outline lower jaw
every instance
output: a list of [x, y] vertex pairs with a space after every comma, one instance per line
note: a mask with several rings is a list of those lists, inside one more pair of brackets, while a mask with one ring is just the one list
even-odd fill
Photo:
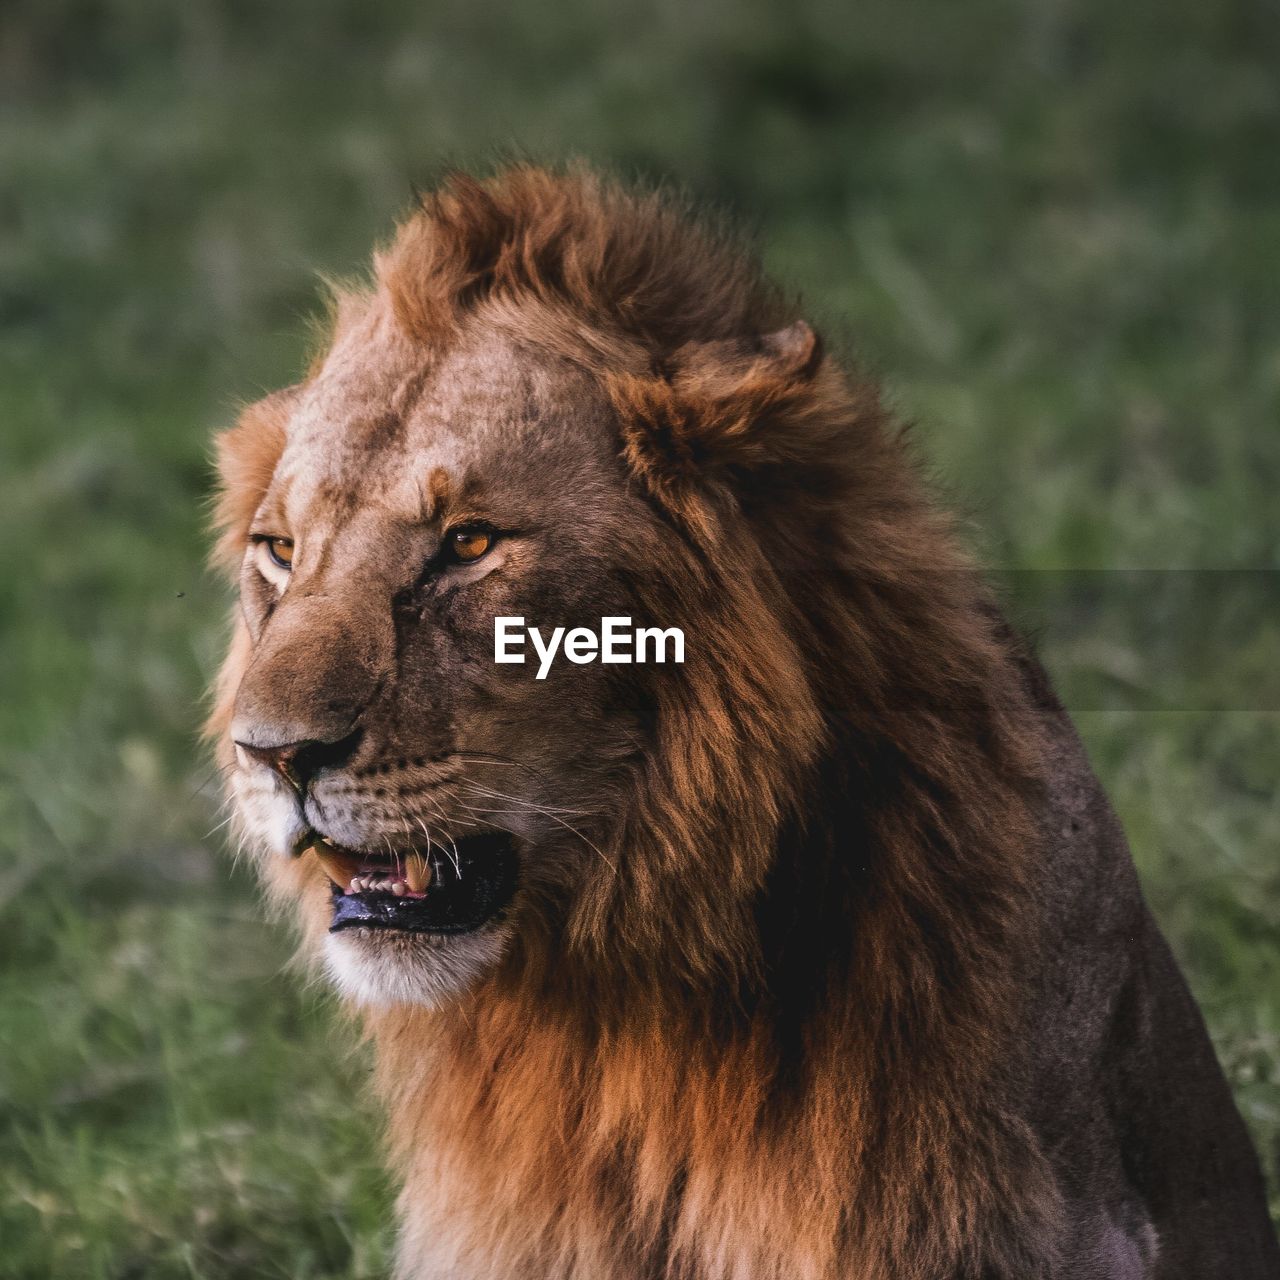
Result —
[[440, 861], [430, 884], [421, 896], [400, 897], [380, 892], [350, 893], [331, 883], [332, 919], [328, 931], [364, 930], [433, 935], [460, 935], [474, 932], [502, 916], [515, 891], [518, 863], [513, 840], [503, 833], [490, 833], [461, 840]]
[[511, 921], [498, 917], [468, 933], [448, 933], [353, 927], [326, 935], [322, 950], [323, 962], [330, 982], [344, 998], [360, 1008], [390, 1010], [416, 1007], [436, 1011], [453, 1007], [500, 968], [513, 936]]

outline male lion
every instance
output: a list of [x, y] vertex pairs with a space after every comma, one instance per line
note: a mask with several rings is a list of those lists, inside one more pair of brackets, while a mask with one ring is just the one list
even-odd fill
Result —
[[[303, 383], [252, 406], [222, 439], [221, 559], [239, 570], [241, 608], [212, 723], [240, 822], [274, 896], [297, 904], [308, 945], [370, 1028], [402, 1191], [399, 1274], [451, 1280], [1007, 1280], [1168, 1277], [1276, 1280], [1280, 1266], [1258, 1166], [1192, 1000], [1142, 900], [1122, 833], [1041, 670], [1001, 620], [926, 491], [874, 388], [846, 374], [731, 241], [659, 196], [632, 193], [587, 174], [518, 167], [486, 182], [456, 177], [411, 217], [376, 263], [376, 284], [339, 299], [330, 346]], [[496, 617], [552, 628], [626, 617], [687, 636], [684, 666], [555, 662], [547, 673], [493, 661]]]

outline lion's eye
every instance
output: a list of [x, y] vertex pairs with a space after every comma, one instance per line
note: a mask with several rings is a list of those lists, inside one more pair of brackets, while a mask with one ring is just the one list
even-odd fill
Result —
[[487, 530], [470, 527], [463, 527], [452, 531], [446, 537], [446, 546], [451, 558], [459, 562], [466, 563], [474, 562], [482, 557], [491, 549], [494, 539], [492, 534]]
[[269, 537], [264, 539], [269, 557], [276, 565], [286, 570], [291, 569], [294, 553], [294, 544], [292, 540], [280, 537]]

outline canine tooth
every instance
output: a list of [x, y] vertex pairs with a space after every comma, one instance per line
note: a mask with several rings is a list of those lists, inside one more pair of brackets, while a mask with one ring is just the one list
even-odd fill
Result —
[[395, 896], [400, 897], [404, 896], [407, 891], [407, 886], [405, 881], [401, 880], [396, 880], [391, 887], [392, 892]]
[[315, 843], [311, 848], [325, 873], [341, 889], [350, 883], [357, 868], [355, 861], [347, 857], [327, 843]]
[[409, 854], [405, 861], [405, 874], [404, 878], [410, 890], [415, 893], [425, 892], [430, 879], [430, 872], [425, 858], [417, 854]]

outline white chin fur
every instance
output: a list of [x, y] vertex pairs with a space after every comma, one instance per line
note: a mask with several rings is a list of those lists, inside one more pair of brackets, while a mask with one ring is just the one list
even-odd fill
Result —
[[437, 1009], [466, 992], [497, 965], [505, 946], [505, 929], [487, 927], [470, 934], [437, 937], [372, 930], [350, 929], [324, 936], [324, 962], [330, 977], [341, 994], [365, 1006], [413, 1005]]

